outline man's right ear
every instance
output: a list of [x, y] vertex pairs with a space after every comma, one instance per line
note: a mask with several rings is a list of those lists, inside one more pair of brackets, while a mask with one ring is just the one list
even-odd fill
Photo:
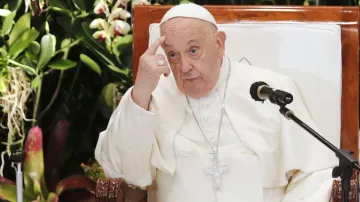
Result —
[[225, 52], [225, 48], [226, 34], [224, 31], [217, 31], [216, 35], [217, 47], [219, 52], [219, 56], [221, 57], [223, 56]]

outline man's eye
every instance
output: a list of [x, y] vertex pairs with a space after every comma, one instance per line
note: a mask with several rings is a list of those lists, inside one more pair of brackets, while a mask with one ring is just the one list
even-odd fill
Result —
[[176, 58], [177, 54], [173, 53], [169, 53], [170, 58]]
[[191, 55], [192, 54], [196, 54], [198, 52], [198, 48], [193, 48], [191, 49], [190, 50]]
[[169, 62], [173, 63], [177, 63], [176, 62], [178, 59], [178, 54], [173, 52], [169, 52], [168, 55]]

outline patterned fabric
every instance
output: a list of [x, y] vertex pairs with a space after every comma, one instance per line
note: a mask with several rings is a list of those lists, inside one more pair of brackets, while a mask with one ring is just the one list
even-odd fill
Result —
[[[96, 202], [146, 202], [146, 191], [138, 188], [133, 188], [128, 185], [121, 179], [99, 179], [97, 183], [96, 190]], [[333, 185], [332, 197], [329, 202], [343, 202], [343, 194], [341, 190], [341, 180], [334, 180]], [[357, 179], [358, 175], [355, 171], [354, 173], [355, 175], [351, 181], [351, 185], [349, 197], [350, 201], [348, 202], [356, 202], [360, 199], [357, 193], [358, 187]]]
[[[350, 182], [350, 189], [349, 196], [350, 202], [355, 202], [359, 201], [359, 196], [357, 191], [359, 190], [358, 183], [357, 178], [358, 180], [358, 173], [354, 171], [353, 178]], [[333, 184], [332, 197], [330, 201], [331, 202], [341, 202], [345, 201], [343, 199], [342, 185], [341, 180], [334, 180]]]
[[96, 190], [96, 202], [145, 202], [146, 191], [144, 190], [129, 187], [122, 179], [99, 179], [97, 183]]

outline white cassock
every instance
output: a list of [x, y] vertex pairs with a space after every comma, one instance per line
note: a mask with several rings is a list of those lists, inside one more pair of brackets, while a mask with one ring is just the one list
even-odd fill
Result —
[[100, 134], [95, 153], [96, 158], [109, 178], [123, 178], [127, 183], [142, 187], [156, 183], [156, 191], [149, 191], [149, 202], [299, 202], [329, 202], [333, 179], [331, 174], [332, 168], [338, 163], [333, 152], [292, 121], [286, 119], [279, 113], [279, 107], [267, 101], [263, 103], [254, 101], [249, 94], [250, 85], [257, 81], [263, 81], [274, 87], [293, 93], [294, 101], [287, 107], [295, 112], [295, 115], [314, 129], [318, 131], [302, 100], [301, 94], [291, 78], [259, 67], [245, 65], [235, 61], [229, 62], [224, 55], [220, 78], [215, 88], [209, 96], [198, 99], [189, 99], [192, 108], [205, 135], [212, 147], [216, 148], [222, 101], [228, 72], [231, 68], [224, 107], [226, 112], [223, 117], [219, 142], [219, 162], [221, 166], [228, 166], [229, 170], [221, 175], [220, 191], [213, 191], [213, 178], [204, 171], [211, 166], [211, 149], [201, 132], [195, 120], [186, 98], [178, 89], [172, 74], [168, 78], [162, 77], [156, 89], [153, 93], [150, 111], [146, 111], [135, 104], [131, 98], [132, 87], [126, 93], [110, 119], [107, 129]]

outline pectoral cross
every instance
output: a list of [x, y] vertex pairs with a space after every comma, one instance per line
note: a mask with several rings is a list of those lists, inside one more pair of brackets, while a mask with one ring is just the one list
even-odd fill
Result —
[[218, 159], [216, 155], [217, 154], [214, 154], [213, 163], [211, 167], [205, 170], [205, 174], [207, 175], [211, 175], [213, 180], [213, 186], [214, 190], [220, 190], [221, 175], [229, 170], [229, 167], [227, 166], [220, 166], [219, 163]]

